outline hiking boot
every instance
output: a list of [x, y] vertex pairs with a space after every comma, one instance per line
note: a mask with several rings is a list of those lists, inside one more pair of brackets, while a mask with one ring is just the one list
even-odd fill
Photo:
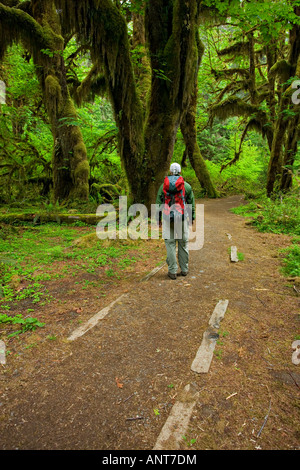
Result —
[[172, 273], [168, 272], [168, 277], [173, 280], [175, 280], [177, 277], [177, 275]]
[[186, 276], [188, 274], [188, 270], [187, 272], [182, 272], [181, 270], [180, 275], [182, 276]]

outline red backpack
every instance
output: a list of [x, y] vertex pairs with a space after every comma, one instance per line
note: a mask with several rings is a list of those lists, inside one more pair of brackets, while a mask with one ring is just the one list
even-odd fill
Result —
[[175, 175], [166, 176], [164, 182], [163, 187], [164, 197], [165, 197], [164, 210], [163, 211], [165, 216], [170, 217], [171, 222], [178, 217], [183, 218], [185, 209], [185, 188], [183, 176]]

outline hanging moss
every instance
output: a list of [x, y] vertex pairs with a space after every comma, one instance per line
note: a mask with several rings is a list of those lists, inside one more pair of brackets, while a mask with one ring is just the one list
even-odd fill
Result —
[[282, 82], [286, 82], [291, 75], [292, 68], [290, 64], [285, 60], [284, 59], [277, 62], [277, 63], [273, 65], [269, 72], [269, 76], [270, 78], [274, 78], [277, 76], [279, 76]]
[[232, 45], [221, 50], [217, 52], [219, 56], [229, 55], [233, 54], [234, 57], [238, 55], [245, 55], [249, 50], [249, 42], [247, 41], [238, 41]]
[[[300, 26], [295, 22], [290, 30], [289, 47], [289, 55], [287, 60], [278, 61], [271, 69], [271, 76], [279, 75], [283, 87], [283, 91], [280, 95], [279, 108], [277, 114], [278, 115], [275, 126], [267, 177], [267, 193], [269, 197], [281, 187], [285, 190], [285, 184], [291, 184], [286, 179], [287, 173], [283, 171], [283, 167], [286, 161], [291, 162], [297, 151], [298, 131], [298, 122], [299, 112], [294, 108], [292, 113], [287, 113], [291, 106], [291, 94], [292, 90], [291, 86], [286, 83], [288, 79], [295, 76], [299, 62], [300, 52]], [[295, 7], [294, 11], [296, 15], [300, 16], [300, 11], [299, 7]], [[283, 152], [285, 146], [285, 155]]]
[[4, 6], [0, 3], [0, 59], [2, 59], [7, 47], [11, 45], [15, 42], [21, 42], [27, 50], [31, 52], [35, 60], [42, 64], [48, 61], [46, 56], [40, 50], [56, 50], [63, 45], [63, 40], [62, 36], [44, 28], [33, 18], [26, 12], [17, 8], [12, 8]]
[[258, 107], [250, 104], [234, 96], [231, 96], [225, 100], [220, 103], [216, 104], [211, 107], [210, 111], [213, 116], [217, 116], [221, 118], [221, 119], [225, 119], [232, 116], [245, 116], [243, 115], [250, 116], [258, 112]]
[[84, 79], [74, 92], [74, 99], [77, 105], [80, 106], [82, 105], [84, 101], [89, 101], [89, 100], [93, 101], [95, 95], [104, 96], [107, 91], [107, 86], [105, 78], [103, 74], [99, 72], [99, 64], [95, 64]]
[[238, 68], [232, 68], [220, 70], [217, 70], [212, 68], [211, 70], [212, 74], [217, 78], [215, 79], [229, 78], [234, 76], [235, 75], [241, 76], [243, 78], [249, 79], [250, 75], [248, 69]]

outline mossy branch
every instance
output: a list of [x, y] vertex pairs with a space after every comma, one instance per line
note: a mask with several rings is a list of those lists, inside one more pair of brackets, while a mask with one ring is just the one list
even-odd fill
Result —
[[224, 97], [227, 93], [236, 93], [246, 88], [247, 82], [245, 81], [233, 81], [229, 83], [222, 89], [217, 97], [217, 102], [220, 102]]
[[0, 60], [4, 56], [6, 49], [15, 42], [21, 42], [28, 51], [30, 51], [35, 58], [39, 57], [39, 63], [45, 62], [48, 58], [40, 51], [49, 49], [55, 51], [63, 41], [62, 37], [53, 33], [49, 34], [36, 20], [23, 10], [12, 7], [8, 7], [0, 3]]
[[110, 194], [110, 190], [116, 195], [118, 196], [121, 193], [122, 189], [119, 185], [115, 184], [108, 184], [110, 183], [105, 184], [101, 184], [93, 183], [91, 186], [94, 190], [100, 192], [100, 193], [103, 191], [109, 194]]
[[6, 6], [11, 7], [16, 7], [18, 5], [19, 1], [20, 0], [3, 0], [1, 3]]
[[90, 47], [92, 61], [96, 64], [100, 57], [103, 66], [107, 88], [114, 112], [116, 122], [120, 130], [121, 141], [120, 148], [121, 157], [126, 156], [122, 149], [131, 148], [130, 159], [133, 153], [143, 155], [143, 139], [140, 130], [140, 126], [143, 119], [143, 113], [142, 106], [137, 93], [129, 49], [127, 26], [122, 14], [111, 0], [91, 0], [83, 2], [79, 9], [76, 1], [68, 0], [55, 0], [56, 6], [62, 10], [62, 21], [64, 29], [69, 32], [77, 33], [79, 38]]
[[260, 132], [262, 131], [261, 124], [255, 119], [250, 119], [247, 123], [243, 131], [240, 142], [238, 151], [235, 152], [235, 155], [233, 159], [226, 163], [221, 165], [220, 172], [220, 173], [226, 168], [233, 165], [234, 164], [239, 160], [242, 149], [242, 146], [245, 139], [249, 130], [255, 130]]
[[271, 68], [269, 72], [269, 77], [274, 79], [277, 75], [281, 78], [282, 82], [286, 82], [289, 78], [291, 76], [292, 68], [290, 64], [285, 60], [283, 59], [284, 60], [280, 60], [274, 64]]
[[238, 68], [233, 68], [221, 70], [217, 70], [212, 68], [211, 70], [212, 74], [216, 77], [216, 79], [230, 78], [235, 75], [239, 75], [240, 76], [248, 79], [250, 78], [250, 74], [248, 69]]
[[212, 116], [216, 116], [222, 119], [226, 119], [233, 116], [250, 116], [258, 112], [258, 107], [245, 102], [239, 98], [235, 97], [229, 97], [220, 103], [216, 104], [211, 107], [210, 112]]
[[83, 102], [94, 98], [95, 95], [103, 96], [107, 90], [107, 86], [105, 78], [103, 74], [99, 74], [99, 70], [97, 65], [94, 65], [81, 83], [74, 91], [73, 97], [77, 105], [81, 106]]
[[234, 54], [235, 56], [238, 55], [243, 55], [249, 52], [249, 42], [247, 41], [239, 41], [232, 45], [216, 52], [219, 54], [217, 55], [222, 56]]

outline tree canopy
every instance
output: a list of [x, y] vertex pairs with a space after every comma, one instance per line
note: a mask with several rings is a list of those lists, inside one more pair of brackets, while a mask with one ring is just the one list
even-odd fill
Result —
[[[0, 105], [0, 177], [9, 190], [1, 192], [3, 199], [21, 194], [20, 183], [37, 187], [40, 195], [47, 195], [54, 201], [86, 201], [99, 190], [105, 197], [125, 192], [132, 202], [151, 204], [174, 156], [179, 135], [183, 143], [183, 165], [188, 162], [205, 196], [216, 197], [219, 192], [208, 168], [209, 152], [217, 138], [216, 126], [225, 126], [229, 119], [237, 119], [235, 127], [240, 129], [240, 142], [233, 155], [221, 161], [221, 171], [239, 160], [245, 140], [256, 131], [265, 141], [268, 154], [268, 168], [265, 183], [266, 192], [269, 196], [279, 191], [289, 191], [293, 184], [293, 172], [298, 165], [299, 107], [293, 98], [294, 84], [299, 76], [300, 24], [300, 1], [294, 1], [140, 0], [86, 0], [78, 2], [72, 0], [0, 1], [0, 78], [6, 86], [6, 102]], [[209, 138], [209, 147], [205, 143], [205, 129]]]

